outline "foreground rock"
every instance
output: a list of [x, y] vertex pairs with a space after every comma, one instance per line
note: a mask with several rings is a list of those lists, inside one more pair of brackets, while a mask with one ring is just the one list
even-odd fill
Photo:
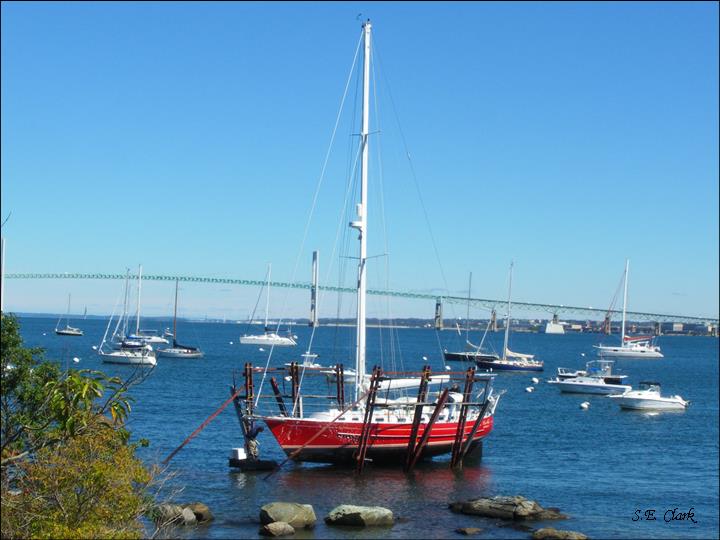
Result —
[[312, 505], [284, 502], [274, 502], [263, 506], [260, 512], [260, 522], [265, 525], [275, 522], [285, 522], [295, 529], [302, 528], [313, 528], [317, 520]]
[[535, 501], [528, 500], [521, 496], [497, 496], [490, 498], [482, 498], [461, 502], [454, 502], [449, 505], [452, 511], [465, 514], [509, 520], [544, 520], [567, 519], [566, 515], [560, 513], [557, 509], [551, 508], [546, 509], [542, 507]]
[[285, 522], [280, 521], [276, 521], [262, 526], [260, 530], [260, 534], [264, 536], [271, 536], [273, 537], [294, 535], [295, 529], [289, 524]]
[[394, 523], [394, 518], [391, 510], [381, 507], [370, 507], [350, 505], [340, 505], [331, 511], [324, 519], [326, 524], [330, 525], [351, 526], [392, 526]]
[[588, 540], [587, 536], [581, 533], [574, 531], [559, 530], [552, 528], [542, 528], [534, 532], [532, 536], [533, 540]]
[[191, 511], [192, 511], [198, 523], [204, 523], [215, 519], [209, 508], [204, 504], [200, 502], [194, 502], [183, 506]]
[[469, 536], [472, 535], [476, 535], [484, 531], [480, 528], [470, 527], [463, 527], [465, 528], [461, 528], [455, 529], [456, 533]]
[[183, 514], [183, 507], [175, 504], [159, 504], [154, 511], [154, 520], [159, 527], [170, 525], [178, 525], [184, 523]]

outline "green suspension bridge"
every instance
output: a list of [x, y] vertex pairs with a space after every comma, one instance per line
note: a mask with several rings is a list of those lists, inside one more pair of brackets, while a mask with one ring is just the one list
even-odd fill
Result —
[[[621, 315], [621, 311], [586, 307], [533, 303], [513, 301], [513, 306], [524, 311], [558, 315], [572, 315], [581, 318], [603, 318], [607, 316]], [[213, 284], [222, 284], [246, 286], [266, 286], [266, 281], [228, 278], [167, 275], [151, 275], [143, 274], [142, 281], [162, 281], [172, 282], [176, 280], [183, 282]], [[43, 279], [126, 280], [127, 274], [77, 273], [7, 273], [5, 279]], [[636, 321], [672, 322], [718, 326], [718, 319], [711, 317], [635, 312], [627, 311], [627, 318]], [[368, 294], [413, 299], [422, 299], [467, 305], [468, 297], [385, 290], [367, 290]], [[507, 302], [504, 300], [497, 300], [477, 298], [469, 298], [470, 305], [491, 311]], [[313, 286], [309, 283], [270, 282], [272, 287], [310, 290]], [[356, 293], [355, 289], [334, 286], [320, 285], [317, 290], [341, 293]], [[130, 275], [130, 279], [137, 279], [138, 275]]]

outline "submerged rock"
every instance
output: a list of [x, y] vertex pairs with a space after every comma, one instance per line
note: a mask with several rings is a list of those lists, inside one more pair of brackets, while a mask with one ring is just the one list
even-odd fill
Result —
[[581, 533], [574, 531], [559, 530], [552, 528], [542, 528], [534, 532], [532, 536], [533, 540], [588, 540], [587, 536]]
[[283, 502], [274, 502], [265, 505], [261, 508], [260, 515], [260, 522], [265, 525], [275, 522], [284, 522], [290, 524], [294, 529], [301, 528], [313, 528], [317, 520], [312, 506], [307, 504]]
[[270, 523], [266, 524], [261, 527], [259, 533], [264, 536], [271, 536], [273, 537], [294, 535], [295, 529], [288, 523], [280, 521]]
[[391, 526], [395, 523], [392, 511], [382, 507], [370, 507], [350, 505], [340, 505], [331, 511], [324, 519], [327, 525], [364, 526]]
[[509, 520], [536, 520], [567, 519], [566, 515], [562, 514], [556, 509], [550, 508], [546, 509], [542, 507], [535, 501], [528, 500], [521, 496], [497, 496], [490, 498], [482, 498], [461, 502], [450, 503], [449, 507], [454, 512], [472, 515]]

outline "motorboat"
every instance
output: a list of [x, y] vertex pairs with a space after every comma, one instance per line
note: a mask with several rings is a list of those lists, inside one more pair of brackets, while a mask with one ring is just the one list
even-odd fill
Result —
[[639, 390], [634, 390], [630, 389], [626, 392], [622, 394], [608, 396], [618, 403], [622, 409], [639, 410], [683, 410], [688, 407], [689, 401], [684, 400], [681, 396], [675, 395], [668, 397], [663, 397], [660, 393], [661, 387], [660, 383], [647, 381], [639, 382]]
[[[628, 377], [625, 375], [617, 375], [612, 373], [612, 367], [613, 361], [605, 360], [594, 361], [588, 362], [583, 375], [562, 378], [558, 375], [556, 379], [547, 381], [551, 384], [557, 385], [561, 392], [572, 393], [605, 394], [603, 395], [621, 394], [631, 389], [630, 385], [622, 384], [623, 380]], [[569, 375], [569, 369], [564, 373]], [[579, 373], [583, 371], [579, 370], [574, 373]], [[559, 368], [559, 373], [561, 369], [565, 368]]]
[[613, 384], [606, 383], [602, 378], [596, 377], [581, 376], [576, 378], [561, 380], [549, 380], [547, 384], [554, 384], [558, 386], [561, 392], [570, 393], [602, 394], [606, 395], [613, 394], [621, 394], [631, 389], [631, 385]]
[[586, 369], [582, 370], [578, 369], [576, 370], [560, 367], [557, 368], [557, 380], [563, 380], [572, 379], [583, 376], [592, 377], [602, 377], [605, 382], [611, 384], [621, 384], [623, 380], [627, 378], [627, 375], [618, 375], [613, 373], [612, 368], [614, 361], [610, 360], [594, 360], [586, 363]]

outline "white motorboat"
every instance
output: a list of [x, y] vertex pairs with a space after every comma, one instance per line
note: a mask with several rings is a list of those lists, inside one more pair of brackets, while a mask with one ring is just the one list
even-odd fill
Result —
[[653, 344], [653, 338], [650, 336], [627, 336], [625, 332], [626, 326], [627, 291], [629, 267], [629, 260], [626, 260], [626, 265], [624, 275], [624, 287], [621, 336], [620, 346], [594, 345], [601, 357], [648, 358], [662, 358], [665, 356], [660, 352], [660, 347]]
[[198, 348], [179, 344], [176, 339], [177, 331], [177, 308], [179, 281], [176, 278], [175, 297], [173, 323], [173, 330], [171, 334], [167, 328], [165, 331], [165, 335], [170, 334], [173, 340], [172, 347], [162, 349], [158, 349], [157, 354], [158, 356], [174, 358], [200, 358], [204, 356], [204, 353]]
[[[265, 322], [264, 327], [265, 333], [258, 335], [244, 335], [239, 338], [240, 344], [250, 345], [271, 346], [296, 346], [297, 344], [289, 331], [287, 336], [281, 336], [276, 332], [272, 332], [268, 324], [268, 320], [270, 296], [270, 285], [271, 265], [268, 263], [268, 268], [266, 282], [267, 293], [266, 294], [266, 299]], [[254, 310], [251, 316], [251, 320], [254, 319]], [[261, 288], [260, 294], [263, 293]]]
[[561, 380], [557, 379], [548, 381], [548, 384], [555, 384], [560, 388], [561, 392], [570, 393], [604, 394], [604, 395], [617, 394], [621, 394], [631, 389], [631, 385], [613, 384], [606, 383], [602, 378], [595, 377], [581, 376], [576, 378]]
[[630, 390], [622, 394], [608, 396], [618, 403], [622, 409], [641, 410], [683, 410], [688, 407], [689, 401], [684, 400], [681, 396], [675, 395], [668, 397], [661, 396], [660, 391], [661, 385], [656, 382], [643, 381], [639, 383], [639, 390]]
[[[561, 378], [559, 370], [563, 370], [566, 375], [570, 371], [563, 368], [558, 368], [558, 378], [548, 381], [549, 384], [557, 385], [561, 392], [572, 393], [583, 393], [608, 395], [615, 394], [621, 394], [631, 389], [630, 385], [621, 384], [627, 375], [616, 375], [612, 373], [612, 367], [613, 361], [605, 360], [588, 362], [583, 375], [572, 377]], [[575, 372], [582, 373], [582, 369]]]

